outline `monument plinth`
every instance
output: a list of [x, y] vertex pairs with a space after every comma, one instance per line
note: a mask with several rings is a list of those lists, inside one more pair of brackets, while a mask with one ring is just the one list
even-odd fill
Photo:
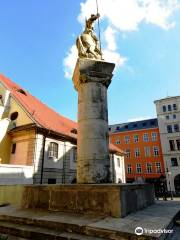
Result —
[[77, 152], [77, 183], [109, 183], [109, 167], [110, 163], [109, 156], [109, 142], [108, 125], [107, 90], [108, 87], [111, 82], [113, 69], [114, 71], [115, 64], [97, 60], [88, 59], [84, 58], [84, 59], [79, 58], [77, 61], [76, 66], [74, 71], [73, 80], [75, 88], [78, 92], [78, 129]]

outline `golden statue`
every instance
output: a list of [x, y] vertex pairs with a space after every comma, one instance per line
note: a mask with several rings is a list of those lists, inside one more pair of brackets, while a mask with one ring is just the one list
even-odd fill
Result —
[[94, 22], [101, 16], [98, 14], [94, 15], [94, 13], [87, 21], [86, 19], [86, 23], [84, 32], [78, 37], [76, 41], [76, 45], [78, 50], [78, 54], [79, 58], [86, 58], [97, 59], [102, 60], [102, 53], [99, 45], [99, 41], [95, 34], [93, 26]]

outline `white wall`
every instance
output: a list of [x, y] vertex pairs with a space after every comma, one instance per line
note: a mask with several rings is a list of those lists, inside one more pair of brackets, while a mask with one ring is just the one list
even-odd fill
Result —
[[2, 87], [3, 91], [3, 92], [0, 93], [2, 96], [3, 105], [1, 105], [2, 103], [0, 99], [0, 121], [2, 118], [4, 113], [7, 109], [9, 106], [9, 101], [10, 91], [5, 89], [6, 88]]
[[16, 165], [4, 164], [0, 164], [0, 185], [6, 184], [32, 184], [33, 182], [33, 167], [31, 166]]
[[[167, 185], [169, 192], [170, 190], [175, 191], [174, 183], [174, 179], [176, 175], [180, 174], [180, 152], [177, 148], [177, 146], [175, 151], [171, 151], [170, 148], [169, 144], [169, 140], [173, 140], [180, 139], [180, 132], [174, 132], [174, 128], [172, 133], [168, 133], [167, 130], [167, 125], [171, 125], [174, 126], [174, 124], [179, 124], [179, 129], [180, 127], [180, 96], [176, 96], [178, 97], [167, 97], [167, 98], [155, 101], [158, 120], [158, 123], [160, 132], [160, 136], [162, 148], [163, 157], [167, 182]], [[171, 105], [172, 107], [173, 103], [177, 105], [177, 110], [168, 111], [168, 108], [166, 112], [163, 111], [163, 106], [166, 106]], [[172, 166], [171, 162], [171, 158], [177, 158], [178, 162], [178, 166], [174, 167]], [[173, 117], [174, 113], [176, 116], [175, 120]], [[169, 119], [166, 118], [166, 116], [169, 116]], [[168, 168], [168, 173], [167, 171]]]
[[[76, 164], [74, 161], [73, 153], [73, 149], [74, 145], [69, 142], [65, 142], [55, 139], [47, 137], [45, 141], [44, 163], [43, 172], [43, 183], [47, 183], [50, 178], [56, 179], [56, 183], [62, 183], [62, 181], [69, 182], [74, 179], [74, 172], [76, 169]], [[37, 134], [36, 137], [36, 142], [34, 164], [35, 165], [34, 170], [36, 177], [35, 183], [39, 183], [41, 177], [42, 165], [43, 142], [43, 135], [41, 134]], [[49, 153], [48, 149], [51, 142], [54, 142], [58, 144], [58, 158], [49, 157]], [[64, 178], [64, 180], [61, 179]]]
[[9, 105], [9, 97], [10, 91], [6, 90], [3, 86], [3, 92], [1, 92], [2, 98], [1, 100], [0, 98], [0, 143], [6, 134], [8, 127], [10, 123], [10, 120], [8, 118], [4, 118], [3, 116], [4, 112], [6, 112]]
[[[114, 155], [114, 166], [116, 177], [116, 183], [119, 183], [119, 181], [123, 183], [127, 182], [126, 181], [125, 174], [125, 167], [124, 160], [124, 156], [122, 156]], [[118, 165], [118, 158], [120, 161], [120, 168]]]
[[[112, 182], [117, 183], [121, 182], [122, 183], [126, 183], [125, 168], [124, 160], [124, 156], [114, 155], [116, 154], [110, 154], [110, 170]], [[118, 158], [120, 161], [120, 166], [118, 166]]]

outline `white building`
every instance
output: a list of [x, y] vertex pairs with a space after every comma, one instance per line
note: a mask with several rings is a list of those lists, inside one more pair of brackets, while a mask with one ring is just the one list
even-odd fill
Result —
[[[27, 184], [32, 183], [36, 184], [43, 183], [74, 183], [76, 179], [76, 163], [77, 123], [57, 113], [53, 110], [16, 84], [2, 75], [0, 75], [0, 184], [11, 184], [16, 183]], [[112, 182], [116, 183], [120, 182], [125, 183], [124, 152], [112, 144], [109, 145], [110, 155], [110, 169]]]
[[169, 97], [155, 101], [158, 121], [159, 128], [162, 148], [163, 157], [165, 166], [165, 170], [167, 182], [167, 186], [169, 191], [180, 192], [180, 96], [175, 96], [177, 97]]

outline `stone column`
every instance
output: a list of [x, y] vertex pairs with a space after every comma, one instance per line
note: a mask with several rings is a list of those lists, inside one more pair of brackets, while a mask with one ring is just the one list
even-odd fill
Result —
[[110, 162], [109, 157], [109, 145], [108, 122], [107, 93], [107, 89], [111, 81], [112, 75], [115, 65], [107, 62], [88, 59], [80, 59], [80, 57], [77, 61], [73, 76], [73, 80], [75, 88], [78, 92], [78, 128], [77, 151], [77, 183], [108, 183], [110, 178], [109, 169]]

